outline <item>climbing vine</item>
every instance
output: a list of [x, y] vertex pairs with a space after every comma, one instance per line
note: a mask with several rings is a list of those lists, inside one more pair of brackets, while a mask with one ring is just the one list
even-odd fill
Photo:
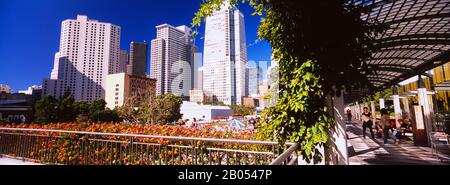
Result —
[[[319, 163], [323, 157], [321, 153], [317, 151], [317, 146], [323, 146], [329, 138], [329, 131], [334, 122], [327, 107], [327, 98], [330, 94], [340, 96], [341, 89], [348, 88], [368, 87], [368, 81], [364, 74], [372, 73], [364, 60], [370, 56], [371, 44], [379, 29], [373, 20], [362, 20], [361, 15], [368, 12], [367, 8], [354, 6], [345, 0], [321, 1], [312, 0], [306, 1], [278, 0], [242, 0], [242, 3], [247, 3], [255, 9], [254, 15], [258, 15], [262, 17], [258, 32], [260, 39], [266, 40], [271, 43], [273, 56], [279, 65], [279, 99], [275, 106], [267, 109], [263, 114], [266, 118], [261, 126], [260, 137], [275, 140], [282, 144], [289, 141], [299, 143], [299, 152], [307, 162]], [[220, 9], [223, 3], [229, 3], [236, 6], [240, 3], [236, 0], [204, 0], [192, 22], [192, 26], [198, 28], [203, 20], [215, 11]]]

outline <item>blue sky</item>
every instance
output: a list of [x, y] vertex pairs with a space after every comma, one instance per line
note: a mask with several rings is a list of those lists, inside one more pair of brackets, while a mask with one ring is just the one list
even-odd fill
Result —
[[[98, 20], [102, 22], [109, 22], [121, 26], [121, 49], [129, 50], [129, 42], [134, 41], [149, 41], [155, 38], [156, 34], [155, 25], [166, 23], [176, 26], [181, 25], [189, 25], [196, 11], [200, 7], [201, 0], [38, 0], [0, 0], [0, 83], [10, 85], [14, 91], [23, 90], [32, 85], [41, 85], [43, 78], [49, 78], [53, 66], [54, 54], [59, 50], [60, 29], [62, 21], [66, 19], [75, 19], [77, 14], [87, 15], [89, 18]], [[261, 61], [270, 61], [270, 45], [266, 42], [261, 42], [255, 45], [251, 44], [257, 39], [257, 27], [261, 21], [259, 16], [251, 16], [252, 8], [247, 5], [242, 5], [238, 7], [245, 15], [247, 39], [247, 45], [253, 45], [248, 48], [248, 60]], [[203, 26], [199, 28], [199, 34], [196, 45], [203, 52], [203, 42], [200, 38], [205, 30]]]

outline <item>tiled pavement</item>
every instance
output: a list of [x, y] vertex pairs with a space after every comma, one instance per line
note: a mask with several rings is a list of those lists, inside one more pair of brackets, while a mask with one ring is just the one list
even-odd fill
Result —
[[388, 144], [383, 144], [383, 140], [377, 138], [373, 141], [369, 132], [367, 130], [366, 139], [363, 139], [362, 132], [362, 128], [360, 123], [351, 123], [347, 125], [347, 129], [349, 149], [349, 160], [351, 165], [361, 165], [359, 164], [368, 165], [437, 165], [450, 164], [448, 161], [442, 161], [431, 154], [431, 148], [427, 147], [420, 147], [414, 146], [412, 142], [404, 142], [401, 144], [396, 144], [392, 141], [389, 141]]

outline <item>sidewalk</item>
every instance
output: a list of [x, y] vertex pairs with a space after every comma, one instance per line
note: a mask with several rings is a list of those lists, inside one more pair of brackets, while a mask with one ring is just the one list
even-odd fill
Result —
[[420, 147], [414, 146], [412, 142], [410, 142], [399, 144], [395, 144], [391, 140], [387, 144], [383, 144], [383, 138], [373, 140], [368, 130], [366, 132], [366, 139], [363, 139], [362, 132], [362, 124], [356, 121], [352, 121], [357, 123], [347, 124], [347, 129], [349, 149], [349, 160], [351, 165], [439, 165], [450, 164], [446, 162], [442, 162], [431, 154], [431, 148], [427, 147]]
[[19, 160], [18, 159], [14, 159], [6, 157], [0, 157], [0, 165], [40, 165], [42, 164], [25, 161]]

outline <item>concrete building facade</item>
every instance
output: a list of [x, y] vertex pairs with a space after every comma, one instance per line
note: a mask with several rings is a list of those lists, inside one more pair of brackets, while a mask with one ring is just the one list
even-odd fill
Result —
[[136, 102], [146, 99], [152, 100], [155, 96], [156, 80], [149, 78], [136, 75], [130, 75], [126, 73], [119, 73], [117, 74], [112, 74], [107, 76], [106, 94], [105, 99], [108, 108], [113, 109], [121, 106], [131, 97], [135, 98]]

